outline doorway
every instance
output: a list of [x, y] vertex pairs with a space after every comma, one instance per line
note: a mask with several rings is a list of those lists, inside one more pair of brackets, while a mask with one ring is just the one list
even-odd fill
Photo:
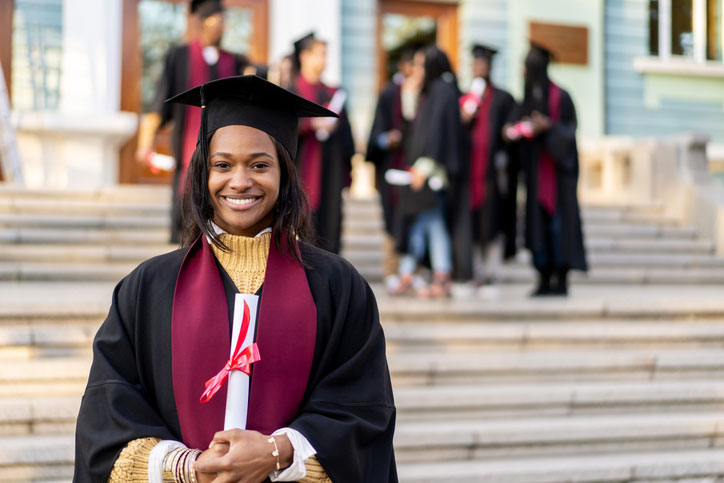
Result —
[[394, 0], [379, 0], [378, 19], [378, 87], [381, 88], [395, 73], [397, 62], [404, 51], [421, 45], [436, 44], [447, 53], [456, 72], [458, 67], [458, 25], [457, 4], [420, 1]]
[[[123, 41], [121, 111], [145, 113], [155, 94], [155, 86], [161, 73], [166, 53], [172, 45], [194, 38], [195, 34], [189, 28], [188, 0], [123, 0]], [[244, 54], [253, 63], [266, 63], [268, 54], [268, 0], [224, 0], [226, 29], [221, 47], [235, 54]], [[135, 160], [136, 140], [135, 136], [121, 149], [119, 179], [121, 183], [152, 184], [168, 184], [171, 180], [172, 173], [153, 174], [147, 167], [139, 165]], [[158, 133], [154, 148], [158, 153], [171, 154], [170, 125]]]

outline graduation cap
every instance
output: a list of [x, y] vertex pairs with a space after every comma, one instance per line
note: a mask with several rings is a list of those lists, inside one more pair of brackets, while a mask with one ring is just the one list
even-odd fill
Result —
[[199, 141], [203, 158], [208, 159], [208, 136], [216, 130], [229, 125], [242, 125], [252, 127], [265, 132], [281, 143], [289, 152], [293, 159], [296, 155], [298, 130], [298, 121], [300, 117], [338, 117], [335, 113], [313, 102], [309, 101], [255, 75], [246, 75], [218, 79], [193, 88], [166, 100], [166, 102], [202, 107]]
[[530, 40], [530, 46], [531, 50], [541, 55], [546, 61], [550, 61], [555, 59], [553, 52], [547, 47], [537, 42]]
[[190, 6], [190, 10], [192, 14], [196, 15], [203, 19], [207, 18], [211, 16], [224, 11], [221, 0], [191, 0]]
[[294, 50], [294, 54], [298, 57], [301, 52], [307, 49], [317, 40], [313, 30], [297, 40], [293, 42]]
[[485, 58], [490, 59], [498, 52], [497, 49], [484, 45], [480, 44], [476, 44], [472, 47], [471, 51], [474, 58]]
[[294, 51], [293, 52], [293, 59], [296, 66], [298, 69], [301, 65], [300, 56], [301, 52], [305, 51], [315, 44], [315, 43], [320, 41], [316, 36], [315, 32], [313, 30], [297, 40], [293, 42]]

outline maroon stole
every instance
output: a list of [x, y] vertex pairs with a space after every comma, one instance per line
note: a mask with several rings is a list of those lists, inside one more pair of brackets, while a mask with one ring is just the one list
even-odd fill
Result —
[[[216, 432], [224, 430], [227, 384], [223, 385], [217, 394], [207, 404], [199, 402], [207, 380], [224, 367], [229, 358], [231, 341], [227, 301], [223, 283], [207, 238], [202, 235], [191, 246], [180, 268], [174, 295], [172, 315], [172, 369], [174, 394], [183, 443], [192, 448], [206, 449]], [[247, 428], [267, 434], [289, 425], [299, 410], [306, 388], [311, 368], [316, 340], [317, 313], [303, 266], [294, 260], [271, 242], [258, 317], [256, 337], [261, 359], [252, 365]]]
[[[178, 167], [181, 171], [178, 191], [179, 195], [183, 193], [187, 169], [191, 158], [196, 147], [200, 125], [200, 108], [193, 106], [185, 106], [185, 123], [183, 128], [182, 145], [182, 158]], [[203, 56], [203, 50], [198, 40], [189, 44], [189, 60], [188, 83], [189, 88], [201, 85], [211, 80], [209, 73], [209, 67]], [[218, 78], [228, 77], [236, 75], [234, 58], [232, 54], [219, 49], [219, 59], [217, 65]]]
[[[316, 211], [319, 207], [321, 201], [323, 144], [317, 139], [315, 131], [311, 128], [310, 119], [306, 118], [300, 121], [300, 136], [304, 138], [302, 149], [299, 155], [300, 176], [312, 211]], [[320, 104], [320, 94], [326, 91], [327, 101], [331, 100], [336, 90], [321, 83], [312, 84], [305, 80], [303, 76], [299, 75], [295, 83], [295, 87], [297, 94], [306, 99]]]
[[[552, 215], [556, 213], [557, 195], [557, 186], [555, 162], [552, 155], [545, 146], [541, 146], [538, 167], [538, 201], [547, 212]], [[548, 101], [549, 115], [553, 124], [560, 120], [560, 105], [561, 89], [555, 84], [550, 81], [548, 96]]]
[[487, 177], [490, 154], [490, 114], [494, 92], [493, 86], [489, 85], [485, 92], [479, 105], [476, 117], [473, 121], [471, 148], [470, 181], [470, 202], [472, 210], [478, 210], [484, 203], [486, 196]]

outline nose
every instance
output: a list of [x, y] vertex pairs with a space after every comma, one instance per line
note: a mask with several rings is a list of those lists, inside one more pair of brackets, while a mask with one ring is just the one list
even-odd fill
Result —
[[229, 183], [230, 188], [239, 191], [244, 191], [248, 189], [253, 185], [253, 181], [248, 170], [245, 166], [238, 166], [234, 171]]

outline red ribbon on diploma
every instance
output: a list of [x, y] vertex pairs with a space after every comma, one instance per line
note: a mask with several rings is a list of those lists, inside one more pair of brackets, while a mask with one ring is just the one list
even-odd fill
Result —
[[251, 364], [260, 360], [260, 354], [256, 342], [242, 350], [242, 346], [248, 332], [250, 323], [250, 310], [245, 300], [244, 302], [244, 310], [241, 329], [238, 338], [234, 352], [231, 358], [219, 372], [205, 383], [206, 388], [200, 399], [201, 403], [207, 403], [217, 393], [227, 379], [231, 371], [238, 370], [248, 375], [251, 373]]

